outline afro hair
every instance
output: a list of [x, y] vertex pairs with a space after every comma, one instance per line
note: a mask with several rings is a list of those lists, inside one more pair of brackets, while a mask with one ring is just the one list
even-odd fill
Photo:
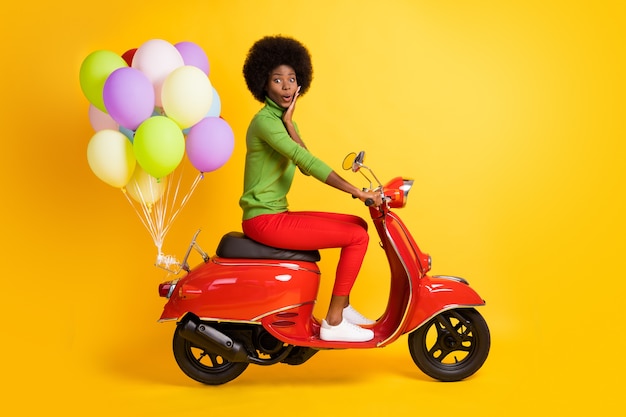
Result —
[[291, 37], [280, 36], [267, 36], [259, 40], [250, 48], [243, 67], [243, 74], [248, 88], [256, 100], [262, 103], [265, 101], [268, 78], [272, 70], [281, 65], [290, 65], [295, 71], [298, 83], [301, 88], [300, 95], [304, 94], [309, 89], [313, 75], [313, 71], [310, 54], [303, 44]]

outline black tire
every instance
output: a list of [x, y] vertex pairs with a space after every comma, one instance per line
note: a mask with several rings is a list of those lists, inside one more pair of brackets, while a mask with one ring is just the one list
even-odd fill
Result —
[[244, 372], [249, 364], [245, 362], [230, 362], [221, 356], [215, 353], [196, 346], [191, 342], [179, 335], [178, 327], [174, 334], [173, 341], [173, 351], [176, 362], [182, 371], [191, 378], [199, 382], [209, 385], [220, 385], [232, 381]]
[[460, 308], [442, 312], [414, 331], [408, 336], [409, 349], [414, 362], [422, 372], [435, 379], [446, 382], [458, 381], [469, 377], [481, 368], [487, 358], [490, 348], [490, 332], [484, 319], [474, 308]]

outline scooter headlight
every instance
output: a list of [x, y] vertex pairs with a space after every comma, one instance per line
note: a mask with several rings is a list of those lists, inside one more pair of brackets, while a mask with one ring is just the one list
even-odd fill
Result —
[[414, 181], [409, 179], [404, 179], [400, 177], [396, 177], [389, 182], [384, 188], [386, 197], [388, 198], [389, 207], [394, 208], [403, 208], [406, 204], [408, 194], [413, 185]]
[[406, 205], [406, 200], [408, 196], [408, 193], [412, 187], [414, 182], [414, 180], [403, 179], [403, 183], [399, 188], [403, 193], [404, 200]]

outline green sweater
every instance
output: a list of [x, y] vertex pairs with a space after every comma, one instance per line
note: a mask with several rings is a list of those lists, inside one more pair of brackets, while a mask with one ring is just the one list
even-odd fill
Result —
[[[332, 170], [328, 165], [314, 156], [306, 149], [297, 144], [289, 135], [282, 121], [284, 110], [267, 97], [265, 105], [253, 118], [248, 128], [246, 136], [246, 144], [247, 148], [244, 177], [244, 189], [239, 203], [243, 211], [243, 221], [262, 214], [272, 214], [287, 211], [288, 205], [286, 196], [293, 181], [296, 165], [305, 175], [311, 175], [324, 183]], [[297, 126], [294, 121], [294, 125], [299, 134]]]

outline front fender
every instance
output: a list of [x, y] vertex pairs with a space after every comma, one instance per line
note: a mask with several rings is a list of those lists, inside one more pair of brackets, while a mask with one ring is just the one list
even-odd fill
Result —
[[485, 302], [474, 289], [470, 287], [467, 281], [463, 278], [451, 276], [432, 276], [425, 275], [420, 281], [419, 299], [414, 301], [410, 314], [411, 318], [406, 326], [407, 333], [412, 331], [426, 322], [436, 315], [443, 311], [461, 307], [473, 307], [485, 305]]

